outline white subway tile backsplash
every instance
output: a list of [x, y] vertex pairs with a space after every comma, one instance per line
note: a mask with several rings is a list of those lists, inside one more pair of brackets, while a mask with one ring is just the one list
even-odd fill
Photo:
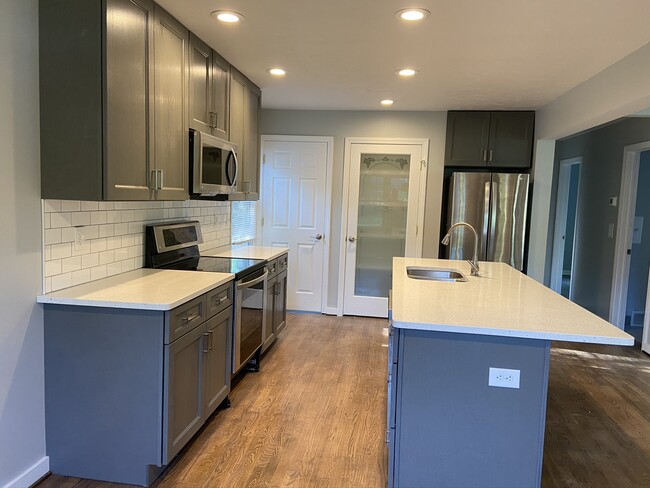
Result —
[[80, 211], [81, 209], [81, 203], [80, 201], [76, 201], [62, 200], [61, 203], [61, 211], [64, 212]]
[[62, 270], [63, 273], [71, 272], [79, 270], [82, 268], [82, 256], [71, 256], [73, 257], [63, 259], [61, 260]]
[[[204, 241], [201, 250], [228, 245], [230, 238], [230, 206], [228, 202], [193, 201], [173, 202], [94, 202], [59, 200], [43, 200], [44, 290], [48, 292], [139, 268], [144, 265], [144, 229], [147, 224], [169, 221], [195, 219], [202, 223]], [[83, 236], [82, 241], [75, 246], [76, 232]]]
[[107, 277], [107, 266], [105, 265], [102, 265], [91, 268], [90, 269], [91, 277], [91, 281], [93, 281]]
[[63, 274], [59, 274], [52, 277], [52, 291], [54, 291], [72, 286], [72, 278], [71, 273], [67, 273]]
[[72, 224], [72, 220], [71, 213], [67, 212], [63, 213], [52, 213], [50, 217], [50, 224], [52, 228], [59, 228], [70, 227]]
[[115, 254], [114, 250], [108, 250], [110, 251], [106, 251], [98, 253], [100, 265], [104, 265], [115, 261]]
[[45, 213], [56, 212], [61, 212], [62, 207], [61, 200], [43, 200], [43, 210]]
[[72, 248], [70, 243], [63, 243], [59, 244], [55, 244], [51, 245], [51, 259], [57, 259], [66, 258], [71, 256], [71, 250]]
[[52, 260], [44, 263], [44, 271], [45, 277], [49, 277], [54, 275], [61, 274], [62, 271], [61, 260]]
[[60, 227], [56, 229], [45, 229], [44, 234], [44, 243], [45, 245], [61, 243], [61, 238], [62, 232]]
[[90, 241], [90, 247], [91, 253], [94, 253], [103, 251], [107, 250], [107, 240], [112, 238], [99, 238]]
[[84, 211], [89, 211], [98, 210], [99, 208], [99, 202], [82, 201], [81, 204], [81, 210]]
[[114, 236], [114, 224], [106, 224], [104, 225], [100, 225], [99, 228], [99, 237], [110, 237]]
[[91, 268], [95, 267], [99, 265], [99, 253], [93, 253], [89, 254], [86, 254], [82, 256], [81, 257], [81, 267], [84, 268]]
[[101, 224], [105, 224], [107, 221], [107, 217], [106, 212], [102, 211], [98, 211], [94, 212], [91, 212], [91, 223], [92, 225]]
[[73, 227], [65, 227], [61, 229], [62, 234], [61, 235], [61, 242], [73, 242], [75, 239], [75, 235], [76, 229]]
[[85, 283], [91, 281], [91, 274], [90, 269], [82, 269], [72, 273], [72, 284], [73, 286]]
[[83, 226], [90, 225], [91, 221], [90, 217], [92, 212], [85, 212], [81, 211], [79, 212], [72, 212], [71, 214], [72, 218], [71, 222], [73, 226]]

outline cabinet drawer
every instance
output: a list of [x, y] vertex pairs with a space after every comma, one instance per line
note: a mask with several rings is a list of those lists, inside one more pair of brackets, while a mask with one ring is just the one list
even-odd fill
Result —
[[180, 306], [175, 308], [167, 313], [167, 325], [165, 333], [165, 343], [170, 343], [183, 335], [201, 323], [207, 318], [206, 311], [206, 295], [204, 294]]
[[277, 259], [278, 272], [281, 272], [286, 270], [288, 266], [288, 254], [284, 254], [278, 258]]
[[207, 306], [207, 311], [206, 318], [210, 318], [233, 304], [233, 292], [232, 281], [211, 291], [206, 294]]

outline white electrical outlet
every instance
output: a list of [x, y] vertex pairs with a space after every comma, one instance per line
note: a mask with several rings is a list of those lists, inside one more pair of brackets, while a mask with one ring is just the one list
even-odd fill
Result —
[[77, 228], [76, 230], [75, 228], [75, 237], [74, 246], [73, 246], [75, 251], [81, 250], [85, 243], [85, 237], [83, 233], [82, 234], [81, 229]]
[[520, 385], [520, 370], [496, 368], [489, 368], [489, 386], [496, 387], [519, 389]]

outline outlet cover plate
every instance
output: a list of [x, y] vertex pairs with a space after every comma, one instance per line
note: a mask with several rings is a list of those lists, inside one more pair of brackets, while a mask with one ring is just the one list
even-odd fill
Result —
[[489, 386], [496, 387], [506, 388], [519, 389], [520, 385], [520, 370], [497, 368], [489, 368]]

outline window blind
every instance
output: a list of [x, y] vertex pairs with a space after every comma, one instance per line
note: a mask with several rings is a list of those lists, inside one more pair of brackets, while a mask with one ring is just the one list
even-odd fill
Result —
[[257, 202], [253, 201], [233, 201], [231, 204], [231, 244], [237, 244], [249, 241], [255, 239], [256, 235], [256, 224]]

